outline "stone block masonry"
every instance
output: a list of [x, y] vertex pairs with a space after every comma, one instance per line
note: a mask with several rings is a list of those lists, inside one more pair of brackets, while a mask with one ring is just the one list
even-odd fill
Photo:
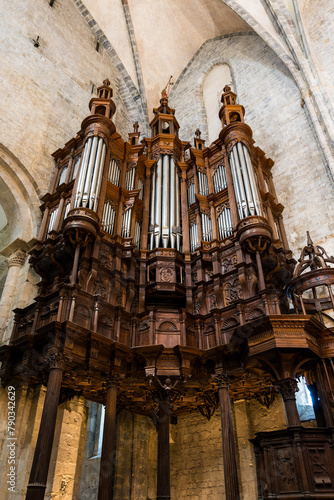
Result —
[[239, 101], [243, 103], [246, 110], [245, 120], [253, 130], [256, 143], [275, 163], [272, 172], [279, 202], [286, 207], [283, 216], [290, 246], [296, 257], [305, 243], [306, 231], [310, 231], [314, 241], [324, 246], [329, 253], [334, 253], [334, 221], [332, 215], [334, 207], [333, 184], [326, 171], [322, 156], [302, 105], [300, 93], [291, 75], [280, 59], [264, 42], [261, 38], [253, 34], [246, 33], [233, 36], [222, 36], [206, 42], [197, 52], [183, 72], [171, 92], [170, 103], [175, 109], [180, 125], [180, 132], [182, 140], [192, 140], [195, 130], [194, 123], [202, 129], [202, 137], [206, 138], [207, 128], [206, 118], [202, 95], [202, 84], [206, 75], [214, 65], [225, 63], [229, 64]]
[[[28, 0], [22, 3], [0, 1], [1, 15], [1, 58], [0, 79], [3, 97], [0, 101], [0, 142], [14, 154], [30, 172], [37, 181], [42, 193], [48, 189], [53, 169], [53, 160], [50, 155], [72, 137], [80, 128], [81, 121], [88, 114], [87, 103], [92, 95], [92, 84], [99, 85], [108, 76], [113, 87], [117, 108], [115, 122], [118, 131], [125, 139], [132, 126], [127, 107], [120, 97], [120, 80], [118, 71], [105, 50], [100, 53], [96, 51], [96, 40], [85, 20], [71, 0], [57, 0], [52, 8], [46, 0]], [[33, 40], [39, 35], [39, 47], [34, 47]]]

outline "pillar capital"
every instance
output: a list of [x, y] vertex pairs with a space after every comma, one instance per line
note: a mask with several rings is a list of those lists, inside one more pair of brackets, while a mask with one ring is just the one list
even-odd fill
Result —
[[3, 249], [1, 250], [0, 254], [6, 257], [7, 262], [9, 267], [17, 266], [18, 267], [22, 267], [26, 260], [28, 251], [32, 248], [36, 242], [35, 238], [27, 242], [19, 238], [17, 238], [8, 245]]
[[65, 368], [66, 363], [70, 361], [70, 357], [64, 354], [57, 351], [52, 351], [47, 354], [46, 359], [47, 362], [50, 370], [53, 369], [57, 369], [64, 370]]
[[22, 267], [25, 263], [27, 257], [27, 253], [24, 251], [19, 249], [15, 251], [9, 256], [6, 259], [9, 268], [10, 267], [16, 266], [18, 267]]
[[292, 399], [295, 399], [295, 394], [298, 390], [299, 391], [296, 379], [290, 377], [288, 378], [282, 379], [278, 381], [277, 380], [276, 387], [277, 391], [281, 394], [284, 401]]
[[215, 379], [217, 383], [219, 389], [225, 388], [229, 389], [229, 382], [230, 378], [228, 374], [226, 372], [222, 372], [215, 375]]

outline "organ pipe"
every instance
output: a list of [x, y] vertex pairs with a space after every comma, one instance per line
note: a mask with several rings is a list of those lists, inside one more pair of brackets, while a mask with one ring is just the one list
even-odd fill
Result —
[[104, 167], [105, 158], [107, 149], [104, 140], [100, 137], [96, 136], [93, 138], [88, 138], [85, 146], [84, 155], [79, 176], [79, 177], [75, 199], [75, 207], [86, 207], [92, 210], [96, 211], [97, 209]]
[[108, 175], [108, 181], [115, 185], [115, 186], [119, 186], [120, 172], [119, 166], [118, 165], [116, 161], [112, 158], [110, 161]]
[[170, 202], [169, 198], [170, 194], [172, 194], [169, 188], [169, 183], [170, 179], [169, 172], [169, 162], [170, 160], [169, 155], [164, 155], [162, 160], [163, 166], [163, 172], [162, 195], [162, 208], [163, 206], [162, 215], [162, 239], [163, 247], [167, 249], [169, 237], [169, 208]]
[[180, 203], [180, 192], [179, 179], [175, 162], [173, 156], [169, 155], [162, 155], [159, 159], [152, 176], [152, 181], [150, 213], [150, 249], [157, 248], [162, 244], [164, 248], [175, 248], [180, 249], [182, 240], [181, 231]]
[[171, 248], [175, 248], [176, 232], [177, 231], [176, 227], [176, 223], [175, 190], [175, 186], [176, 182], [175, 171], [176, 171], [174, 159], [172, 156], [170, 159], [171, 166], [170, 164], [170, 230], [171, 244]]
[[188, 190], [188, 206], [192, 205], [191, 204], [195, 203], [196, 199], [195, 198], [195, 186], [193, 182], [189, 185]]
[[130, 237], [130, 229], [131, 219], [132, 209], [130, 208], [124, 212], [122, 219], [122, 231], [121, 233], [122, 237], [126, 238]]
[[160, 157], [158, 161], [156, 170], [155, 203], [155, 220], [154, 229], [155, 243], [155, 247], [159, 247], [160, 242], [161, 230], [161, 197], [162, 175], [162, 157]]
[[102, 229], [110, 234], [113, 234], [114, 228], [115, 218], [116, 212], [114, 207], [111, 201], [107, 199], [105, 202], [102, 215]]
[[237, 143], [233, 148], [230, 155], [230, 162], [234, 186], [240, 219], [253, 215], [261, 215], [260, 205], [255, 178], [248, 149], [243, 143]]
[[66, 178], [67, 170], [68, 170], [68, 166], [66, 166], [62, 169], [59, 180], [59, 185], [60, 185], [65, 182]]
[[215, 192], [217, 193], [221, 191], [227, 187], [227, 182], [225, 169], [224, 165], [221, 165], [217, 167], [216, 171], [213, 176], [214, 188]]
[[125, 188], [128, 190], [132, 190], [134, 187], [135, 172], [135, 168], [131, 168], [133, 169], [127, 171], [126, 174]]
[[180, 210], [180, 183], [179, 178], [176, 167], [175, 170], [175, 183], [176, 187], [175, 191], [176, 203], [175, 202], [176, 208], [176, 233], [177, 231], [176, 238], [176, 247], [180, 252], [181, 244], [181, 231]]
[[150, 231], [150, 249], [152, 250], [154, 247], [154, 234], [155, 214], [155, 186], [156, 174], [155, 169], [152, 176], [151, 193], [151, 210]]
[[224, 207], [221, 213], [218, 218], [219, 239], [223, 239], [232, 235], [233, 231], [233, 229], [231, 215], [230, 209], [228, 207]]
[[52, 211], [50, 215], [49, 223], [47, 233], [48, 234], [53, 230], [54, 224], [55, 223], [59, 207], [55, 207]]

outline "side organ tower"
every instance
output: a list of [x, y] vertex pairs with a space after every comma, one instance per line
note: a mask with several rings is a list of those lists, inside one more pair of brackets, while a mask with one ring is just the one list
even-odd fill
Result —
[[[10, 345], [0, 348], [3, 381], [26, 379], [32, 384], [41, 381], [48, 386], [26, 499], [44, 499], [59, 397], [69, 389], [79, 392], [89, 400], [106, 404], [98, 500], [111, 499], [113, 490], [116, 410], [123, 408], [158, 419], [158, 467], [157, 500], [170, 499], [169, 417], [192, 411], [199, 411], [209, 418], [219, 406], [221, 414], [226, 499], [233, 500], [240, 498], [230, 399], [255, 398], [269, 405], [277, 393], [283, 397], [287, 422], [287, 430], [259, 433], [254, 441], [257, 459], [259, 499], [269, 493], [271, 498], [297, 498], [296, 494], [313, 494], [312, 498], [328, 498], [334, 490], [333, 476], [328, 472], [334, 457], [328, 447], [332, 436], [333, 415], [328, 395], [333, 378], [333, 333], [321, 320], [322, 310], [334, 308], [331, 284], [333, 259], [320, 259], [314, 246], [302, 255], [312, 255], [310, 288], [316, 288], [319, 274], [329, 293], [324, 299], [303, 300], [302, 293], [307, 287], [289, 249], [282, 217], [283, 207], [277, 199], [271, 172], [273, 163], [254, 143], [251, 130], [244, 120], [245, 110], [229, 87], [225, 86], [220, 113], [222, 128], [219, 138], [207, 148], [197, 128], [193, 145], [179, 138], [179, 124], [164, 92], [150, 124], [152, 136], [141, 140], [137, 122], [126, 143], [120, 137], [112, 120], [115, 110], [109, 81], [105, 80], [90, 104], [90, 115], [83, 120], [79, 134], [54, 153], [56, 169], [51, 191], [42, 198], [42, 222], [38, 240], [31, 254], [31, 264], [41, 277], [38, 295], [29, 307], [17, 311]], [[307, 371], [314, 374], [319, 428], [310, 431], [300, 425], [295, 399], [296, 376]], [[294, 461], [294, 470], [299, 471], [288, 493], [283, 483], [270, 481], [270, 469], [280, 458], [283, 445]], [[325, 450], [328, 455], [321, 473], [313, 467], [311, 442], [316, 442], [317, 450]], [[322, 484], [319, 475], [328, 475]], [[326, 377], [325, 389], [320, 386]]]

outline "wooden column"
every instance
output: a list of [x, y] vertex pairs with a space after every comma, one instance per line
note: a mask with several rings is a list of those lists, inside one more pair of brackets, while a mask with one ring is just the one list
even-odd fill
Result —
[[157, 483], [157, 500], [170, 500], [170, 461], [169, 438], [169, 412], [170, 406], [168, 393], [163, 396], [159, 401], [158, 430], [158, 460]]
[[316, 368], [315, 372], [316, 378], [316, 384], [320, 400], [321, 406], [323, 413], [326, 428], [327, 427], [334, 426], [334, 419], [332, 409], [329, 401], [322, 369], [320, 362], [318, 362]]
[[300, 420], [298, 412], [296, 403], [295, 394], [297, 390], [297, 381], [293, 378], [286, 378], [278, 381], [278, 390], [282, 396], [285, 408], [286, 414], [287, 426], [300, 426]]
[[37, 442], [34, 455], [29, 481], [27, 488], [26, 500], [43, 500], [45, 492], [49, 466], [56, 423], [57, 411], [61, 388], [64, 365], [64, 358], [57, 353], [49, 356], [50, 368], [49, 378], [47, 388]]
[[229, 391], [228, 378], [226, 374], [222, 373], [217, 376], [216, 379], [218, 383], [218, 388], [220, 405], [222, 428], [223, 456], [226, 500], [239, 500], [240, 498], [238, 481], [235, 449], [232, 416], [230, 397]]
[[113, 488], [114, 486], [115, 456], [116, 446], [116, 411], [117, 389], [117, 380], [111, 379], [108, 384], [106, 399], [105, 420], [104, 425], [102, 446], [98, 496], [98, 500], [112, 500], [114, 496]]

